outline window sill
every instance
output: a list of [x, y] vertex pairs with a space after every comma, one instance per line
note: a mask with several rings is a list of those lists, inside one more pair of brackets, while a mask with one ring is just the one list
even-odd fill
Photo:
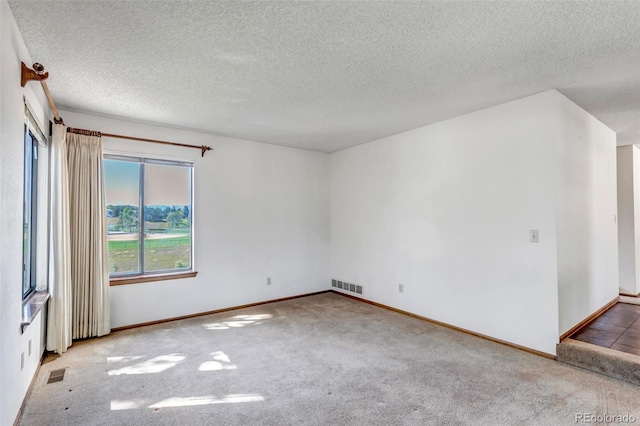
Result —
[[45, 291], [41, 291], [37, 292], [33, 292], [28, 298], [23, 301], [22, 312], [22, 319], [20, 327], [21, 334], [25, 332], [23, 331], [31, 324], [33, 320], [42, 309], [50, 297], [49, 293]]
[[191, 271], [185, 272], [151, 275], [141, 275], [132, 277], [110, 278], [110, 286], [114, 286], [134, 284], [158, 281], [171, 280], [176, 279], [191, 278], [197, 276], [197, 271]]

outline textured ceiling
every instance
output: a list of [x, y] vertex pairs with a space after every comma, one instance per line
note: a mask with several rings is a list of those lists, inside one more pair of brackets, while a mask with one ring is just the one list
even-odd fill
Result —
[[140, 121], [265, 142], [331, 152], [547, 90], [557, 89], [618, 133], [618, 144], [640, 143], [640, 1], [486, 2], [365, 2], [79, 1], [10, 1], [10, 6], [33, 60], [44, 64], [50, 74], [48, 83], [59, 108]]

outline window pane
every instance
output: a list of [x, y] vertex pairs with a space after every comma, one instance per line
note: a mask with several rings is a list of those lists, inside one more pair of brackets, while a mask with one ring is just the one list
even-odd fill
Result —
[[26, 129], [25, 136], [24, 177], [23, 212], [23, 272], [22, 293], [23, 297], [30, 293], [35, 286], [35, 229], [37, 185], [37, 141], [30, 132]]
[[105, 188], [106, 195], [107, 213], [108, 254], [110, 271], [111, 275], [136, 273], [140, 272], [139, 251], [140, 214], [139, 208], [140, 170], [141, 164], [134, 162], [104, 159], [104, 166]]
[[191, 167], [151, 164], [145, 164], [145, 226], [144, 249], [144, 272], [155, 272], [164, 270], [183, 269], [191, 269]]
[[37, 196], [38, 192], [38, 141], [31, 133], [31, 171], [30, 195], [31, 200], [30, 211], [31, 220], [30, 227], [30, 271], [30, 281], [29, 279], [30, 290], [35, 290], [36, 286], [37, 246], [37, 210], [38, 200]]

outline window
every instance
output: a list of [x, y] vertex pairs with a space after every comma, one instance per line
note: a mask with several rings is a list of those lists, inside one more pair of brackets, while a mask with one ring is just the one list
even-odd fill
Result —
[[22, 293], [23, 299], [30, 295], [36, 289], [36, 281], [37, 249], [36, 242], [37, 230], [38, 162], [38, 139], [30, 129], [28, 125], [25, 125], [25, 144], [24, 167], [23, 222], [23, 272]]
[[104, 166], [109, 270], [111, 278], [178, 272], [187, 272], [192, 270], [192, 189], [193, 164], [185, 162], [111, 155], [104, 155]]

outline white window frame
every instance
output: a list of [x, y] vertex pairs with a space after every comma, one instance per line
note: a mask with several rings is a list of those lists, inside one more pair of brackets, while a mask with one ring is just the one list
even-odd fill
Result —
[[[109, 275], [112, 285], [125, 284], [131, 284], [137, 282], [141, 282], [154, 281], [153, 276], [160, 277], [176, 275], [177, 279], [186, 276], [195, 276], [194, 261], [194, 173], [194, 162], [190, 160], [179, 159], [141, 154], [103, 151], [103, 160], [127, 161], [140, 164], [140, 177], [138, 181], [139, 188], [138, 189], [139, 200], [138, 217], [139, 226], [138, 237], [138, 247], [139, 271], [131, 272], [114, 273], [109, 270]], [[190, 202], [190, 253], [191, 261], [189, 268], [177, 268], [155, 271], [145, 271], [144, 264], [144, 189], [145, 184], [144, 177], [144, 164], [170, 165], [190, 168], [190, 192], [189, 196]], [[105, 209], [105, 218], [107, 213]], [[106, 209], [107, 203], [104, 204]]]
[[[47, 188], [48, 182], [48, 138], [44, 135], [41, 125], [32, 113], [25, 98], [24, 103], [24, 129], [23, 148], [25, 156], [23, 163], [25, 168], [23, 172], [23, 226], [25, 222], [25, 216], [28, 212], [30, 216], [29, 254], [29, 258], [26, 262], [23, 249], [22, 264], [22, 301], [26, 300], [36, 292], [43, 292], [47, 291], [48, 259], [49, 248], [48, 243], [48, 192]], [[27, 135], [30, 135], [32, 145], [29, 151], [31, 153], [29, 165], [27, 165]], [[25, 292], [25, 274], [29, 279], [29, 289]], [[30, 200], [25, 199], [27, 187], [30, 191]]]

